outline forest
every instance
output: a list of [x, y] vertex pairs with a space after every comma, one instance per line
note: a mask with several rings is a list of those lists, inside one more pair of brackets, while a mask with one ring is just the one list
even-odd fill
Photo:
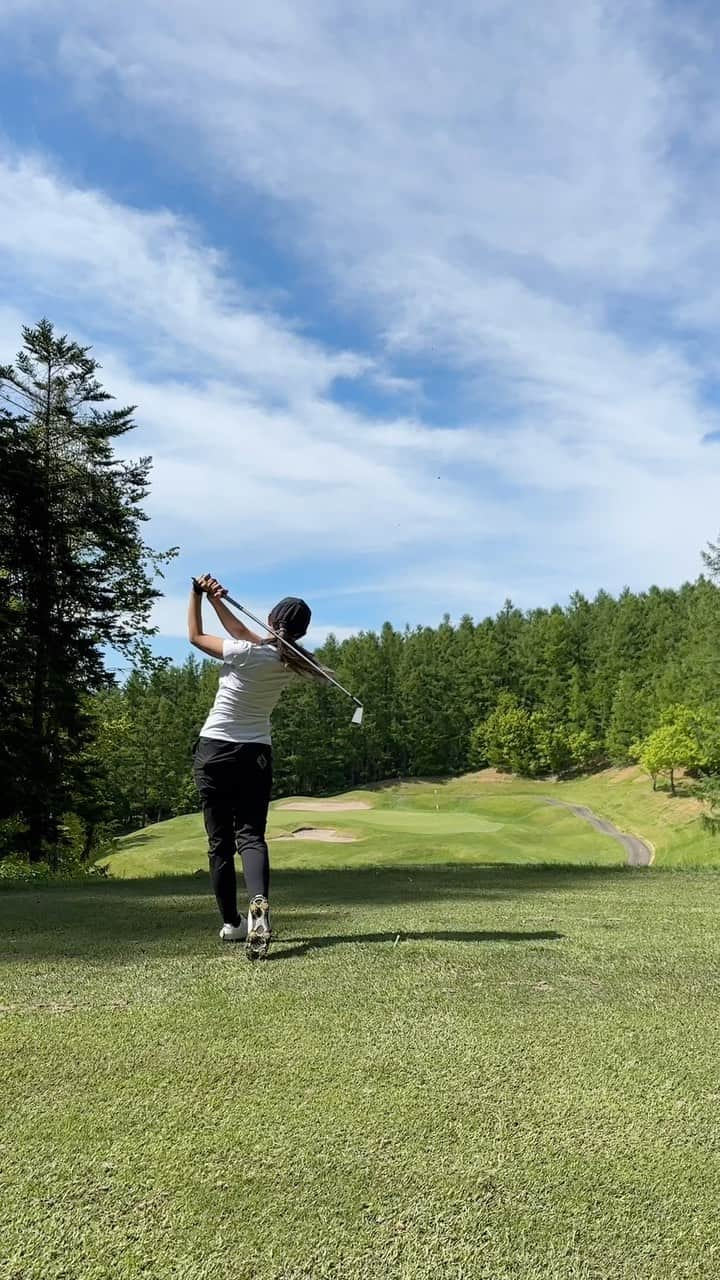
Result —
[[[395, 629], [391, 625], [322, 647], [321, 657], [364, 702], [366, 719], [360, 732], [350, 724], [347, 702], [331, 688], [300, 681], [284, 695], [274, 717], [276, 795], [329, 793], [393, 777], [447, 776], [488, 765], [531, 776], [560, 775], [634, 761], [667, 740], [668, 748], [651, 774], [670, 776], [671, 767], [720, 771], [720, 701], [718, 697], [716, 638], [720, 631], [720, 591], [708, 577], [675, 589], [650, 588], [646, 593], [623, 592], [617, 599], [601, 591], [592, 601], [576, 593], [567, 605], [524, 612], [507, 602], [497, 616], [474, 622], [468, 615], [455, 626], [446, 616], [439, 626]], [[152, 671], [134, 671], [125, 683], [98, 694], [93, 707], [97, 725], [96, 750], [114, 819], [126, 829], [198, 808], [189, 768], [190, 751], [214, 694], [219, 664], [189, 657], [182, 666], [166, 664]]]

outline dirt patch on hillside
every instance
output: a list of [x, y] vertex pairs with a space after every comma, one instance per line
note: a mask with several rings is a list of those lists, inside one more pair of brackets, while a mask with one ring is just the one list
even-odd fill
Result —
[[277, 806], [278, 810], [295, 811], [307, 811], [334, 812], [364, 810], [372, 807], [368, 802], [360, 801], [338, 802], [340, 801], [307, 800], [309, 801], [285, 803]]
[[355, 842], [357, 837], [347, 834], [343, 834], [334, 829], [327, 828], [301, 827], [289, 834], [274, 837], [274, 841], [305, 840], [339, 843], [348, 843]]
[[403, 786], [424, 785], [429, 784], [444, 785], [454, 780], [446, 775], [429, 775], [407, 776], [402, 775], [392, 777], [369, 784], [364, 789], [370, 792], [388, 790]]
[[644, 780], [646, 776], [642, 774], [637, 765], [622, 766], [611, 771], [606, 771], [605, 775], [610, 784], [621, 783], [627, 781], [631, 781]]
[[515, 775], [507, 772], [502, 772], [490, 766], [485, 769], [463, 775], [463, 780], [474, 781], [484, 783], [506, 783], [515, 780]]

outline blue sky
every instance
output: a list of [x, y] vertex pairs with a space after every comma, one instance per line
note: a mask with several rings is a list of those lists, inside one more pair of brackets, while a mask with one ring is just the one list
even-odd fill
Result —
[[192, 571], [213, 570], [257, 611], [287, 593], [306, 595], [314, 609], [314, 641], [391, 621], [399, 626], [494, 612], [508, 595], [525, 608], [564, 599], [573, 591], [676, 584], [699, 573], [699, 549], [718, 532], [718, 392], [720, 101], [715, 64], [720, 22], [711, 6], [548, 1], [453, 0], [443, 7], [369, 0], [359, 11], [332, 0], [262, 6], [158, 0], [104, 6], [85, 0], [3, 0], [0, 4], [0, 359], [13, 355], [21, 326], [44, 314], [96, 348], [111, 392], [138, 405], [134, 451], [155, 457], [149, 538], [155, 546], [181, 545], [156, 614], [162, 651], [181, 656], [186, 582]]

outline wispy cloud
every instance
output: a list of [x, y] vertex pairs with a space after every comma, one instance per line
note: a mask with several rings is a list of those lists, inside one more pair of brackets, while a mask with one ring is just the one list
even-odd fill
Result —
[[[720, 129], [720, 96], [704, 44], [720, 27], [713, 13], [677, 15], [658, 2], [629, 7], [616, 0], [456, 3], [435, 11], [371, 0], [360, 15], [325, 0], [260, 7], [178, 0], [170, 23], [162, 0], [132, 1], [121, 10], [77, 0], [70, 10], [51, 1], [23, 8], [24, 30], [42, 30], [53, 76], [110, 124], [162, 151], [179, 173], [206, 174], [203, 197], [238, 210], [251, 192], [271, 211], [263, 238], [303, 265], [305, 285], [280, 313], [246, 283], [241, 234], [228, 257], [216, 251], [202, 228], [202, 211], [130, 208], [89, 185], [83, 190], [45, 160], [7, 152], [1, 172], [0, 249], [12, 268], [12, 305], [55, 308], [99, 338], [110, 384], [141, 407], [142, 421], [157, 462], [151, 510], [163, 539], [180, 526], [184, 542], [229, 564], [246, 549], [258, 569], [305, 557], [337, 567], [338, 597], [422, 620], [443, 610], [490, 609], [507, 593], [548, 599], [580, 587], [677, 580], [697, 572], [698, 549], [718, 524], [716, 453], [702, 441], [717, 428], [715, 328], [720, 311], [714, 160]], [[346, 341], [337, 341], [329, 315], [342, 315]], [[393, 398], [373, 408], [371, 387]], [[308, 326], [321, 297], [326, 319]]]
[[261, 299], [247, 295], [239, 281], [231, 277], [221, 255], [203, 241], [191, 223], [167, 210], [143, 211], [116, 204], [97, 191], [74, 187], [37, 158], [7, 154], [0, 162], [0, 184], [4, 195], [0, 215], [0, 250], [24, 289], [46, 297], [55, 290], [68, 311], [93, 300], [103, 327], [155, 369], [227, 377], [242, 381], [248, 393], [269, 394], [285, 401], [325, 391], [336, 377], [353, 377], [370, 366], [371, 361], [349, 353], [333, 352], [293, 332], [286, 323], [262, 310]]
[[157, 536], [204, 554], [212, 548], [216, 563], [250, 547], [254, 568], [320, 551], [330, 558], [388, 552], [407, 546], [444, 544], [459, 519], [478, 530], [503, 516], [499, 504], [491, 504], [482, 516], [456, 476], [438, 486], [437, 457], [456, 450], [422, 423], [377, 421], [332, 401], [334, 377], [362, 374], [372, 361], [300, 337], [272, 312], [252, 312], [238, 284], [232, 297], [221, 259], [170, 214], [131, 210], [94, 192], [73, 187], [34, 160], [0, 162], [0, 182], [6, 197], [0, 210], [0, 248], [34, 310], [45, 308], [52, 294], [62, 323], [79, 322], [84, 337], [97, 325], [103, 337], [97, 345], [108, 383], [118, 398], [140, 405], [144, 447], [151, 447], [156, 462], [151, 503]]

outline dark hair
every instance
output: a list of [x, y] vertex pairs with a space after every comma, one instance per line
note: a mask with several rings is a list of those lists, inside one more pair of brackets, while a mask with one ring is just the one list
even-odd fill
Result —
[[[269, 617], [269, 622], [278, 637], [270, 636], [262, 643], [276, 647], [280, 660], [286, 668], [305, 678], [313, 680], [322, 680], [325, 674], [332, 674], [318, 662], [311, 653], [298, 643], [299, 639], [306, 634], [312, 615], [309, 607], [304, 600], [287, 596], [272, 608]], [[319, 672], [305, 659], [310, 659], [320, 667]]]
[[269, 617], [270, 625], [278, 632], [284, 629], [291, 642], [302, 638], [308, 630], [312, 616], [311, 610], [304, 600], [294, 597], [285, 597], [276, 604], [271, 611]]

